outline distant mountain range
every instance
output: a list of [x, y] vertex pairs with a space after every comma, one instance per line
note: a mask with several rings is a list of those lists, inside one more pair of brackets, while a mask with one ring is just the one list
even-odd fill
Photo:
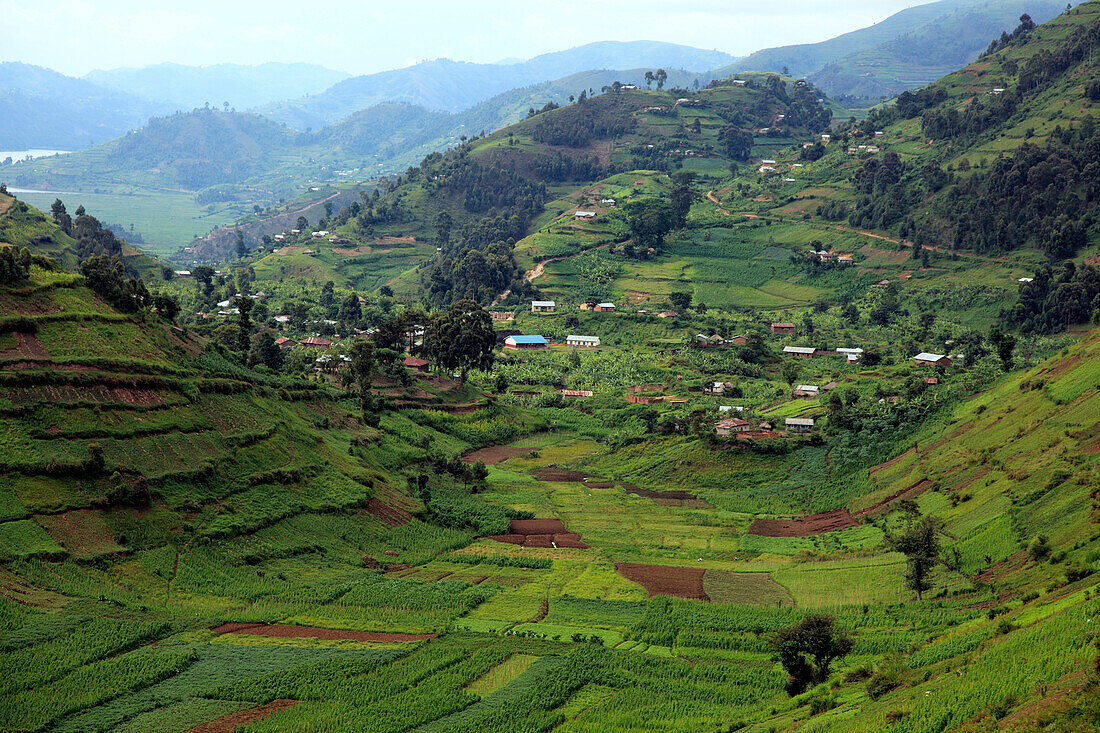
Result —
[[[901, 11], [872, 26], [819, 43], [765, 49], [739, 60], [723, 52], [652, 41], [594, 43], [521, 61], [480, 64], [438, 59], [395, 70], [355, 77], [309, 64], [219, 65], [199, 68], [166, 63], [141, 69], [97, 70], [78, 80], [47, 69], [16, 63], [0, 64], [0, 149], [48, 148], [81, 149], [125, 134], [155, 116], [207, 105], [254, 111], [299, 131], [333, 140], [344, 153], [351, 149], [375, 166], [380, 163], [406, 164], [465, 135], [498, 128], [521, 119], [529, 108], [552, 100], [560, 104], [582, 89], [596, 89], [615, 80], [642, 84], [645, 71], [662, 67], [669, 71], [668, 86], [689, 87], [748, 71], [783, 72], [807, 79], [848, 106], [870, 105], [907, 89], [919, 87], [976, 58], [993, 39], [1016, 26], [1021, 13], [1028, 12], [1038, 24], [1058, 14], [1064, 6], [1061, 0], [943, 0]], [[338, 128], [317, 135], [331, 124]]]
[[1036, 23], [1043, 23], [1064, 11], [1066, 4], [1057, 0], [942, 0], [901, 11], [876, 24], [819, 43], [794, 45], [763, 49], [725, 67], [715, 69], [712, 73], [717, 79], [742, 71], [786, 71], [792, 76], [806, 78], [834, 98], [845, 97], [851, 102], [872, 104], [906, 90], [925, 86], [951, 71], [972, 61], [1004, 30], [1011, 30], [1018, 24], [1020, 15], [1028, 12]]
[[142, 124], [152, 115], [165, 110], [155, 104], [132, 95], [109, 90], [88, 81], [67, 76], [46, 68], [17, 62], [2, 62], [0, 66], [0, 150], [19, 150], [31, 148], [43, 148], [69, 150], [84, 148], [112, 139]]
[[174, 110], [188, 110], [208, 104], [220, 107], [227, 103], [231, 107], [244, 110], [281, 100], [319, 92], [348, 77], [347, 73], [305, 63], [267, 63], [251, 66], [232, 64], [221, 64], [201, 67], [165, 63], [141, 68], [122, 68], [92, 71], [83, 78], [105, 88], [144, 98], [170, 107]]
[[594, 43], [563, 51], [545, 54], [517, 63], [478, 64], [441, 59], [423, 62], [409, 67], [345, 79], [320, 94], [281, 102], [260, 108], [260, 113], [299, 129], [318, 128], [342, 119], [355, 112], [383, 102], [404, 102], [434, 111], [460, 112], [507, 90], [550, 81], [585, 71], [645, 68], [653, 71], [659, 67], [700, 73], [735, 62], [735, 57], [719, 51], [708, 51], [680, 45], [651, 41], [618, 42], [608, 41]]

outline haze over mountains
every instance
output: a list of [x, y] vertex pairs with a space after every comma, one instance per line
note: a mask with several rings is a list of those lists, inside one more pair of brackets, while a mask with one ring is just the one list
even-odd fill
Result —
[[[670, 70], [669, 85], [689, 86], [745, 71], [784, 71], [807, 79], [833, 97], [843, 97], [849, 106], [869, 105], [907, 89], [918, 87], [973, 59], [1003, 30], [1014, 27], [1020, 14], [1027, 11], [1037, 23], [1053, 17], [1064, 5], [1056, 0], [946, 0], [901, 11], [874, 25], [818, 43], [767, 48], [740, 60], [724, 52], [655, 41], [599, 42], [519, 61], [478, 64], [440, 58], [389, 71], [356, 76], [310, 64], [216, 65], [197, 67], [168, 63], [146, 67], [94, 71], [79, 79], [18, 62], [0, 63], [0, 149], [49, 148], [80, 150], [140, 127], [149, 117], [209, 105], [255, 111], [298, 130], [317, 130], [377, 104], [400, 104], [424, 108], [409, 115], [411, 125], [429, 117], [437, 125], [422, 144], [516, 121], [539, 98], [561, 102], [584, 86], [596, 89], [616, 79], [640, 84], [644, 71], [661, 67]], [[471, 119], [451, 119], [429, 113], [467, 113]], [[392, 118], [393, 106], [383, 113]]]

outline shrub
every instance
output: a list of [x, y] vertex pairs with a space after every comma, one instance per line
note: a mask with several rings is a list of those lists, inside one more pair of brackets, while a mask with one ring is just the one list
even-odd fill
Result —
[[909, 669], [895, 656], [891, 656], [884, 659], [878, 666], [874, 674], [869, 680], [867, 684], [868, 695], [874, 700], [904, 684]]
[[1032, 539], [1028, 546], [1028, 553], [1030, 558], [1037, 562], [1047, 558], [1050, 554], [1051, 550], [1049, 546], [1047, 536], [1040, 534]]

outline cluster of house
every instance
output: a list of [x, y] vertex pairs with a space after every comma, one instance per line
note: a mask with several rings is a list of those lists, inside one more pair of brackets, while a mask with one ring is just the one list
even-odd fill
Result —
[[[541, 335], [530, 335], [514, 334], [506, 337], [504, 341], [504, 348], [512, 350], [541, 350], [550, 348], [550, 341]], [[568, 335], [565, 342], [567, 346], [579, 348], [598, 348], [601, 344], [600, 338], [596, 336], [576, 335]]]
[[854, 264], [854, 256], [850, 254], [838, 254], [834, 252], [824, 250], [814, 251], [812, 250], [805, 253], [807, 259], [815, 258], [821, 262], [827, 262], [835, 259], [838, 264], [845, 265], [850, 265]]
[[[720, 437], [728, 437], [734, 435], [746, 435], [751, 434], [757, 437], [763, 437], [773, 433], [774, 427], [770, 422], [764, 421], [755, 426], [749, 421], [743, 418], [736, 417], [716, 421], [714, 428], [714, 434]], [[784, 421], [784, 430], [788, 433], [803, 433], [812, 432], [814, 425], [814, 420], [810, 418], [787, 417]]]
[[724, 338], [716, 334], [708, 336], [704, 334], [696, 334], [695, 339], [695, 344], [702, 348], [728, 348], [733, 346], [744, 345], [748, 345], [748, 337], [744, 335], [736, 335], [730, 338]]

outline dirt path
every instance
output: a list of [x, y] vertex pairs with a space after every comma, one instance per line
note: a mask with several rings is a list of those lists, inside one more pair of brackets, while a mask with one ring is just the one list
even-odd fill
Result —
[[272, 714], [298, 705], [300, 701], [291, 699], [276, 699], [264, 705], [237, 712], [191, 728], [186, 733], [233, 733], [238, 727], [267, 717]]
[[[715, 195], [713, 190], [709, 190], [706, 194], [707, 199], [714, 203], [722, 214], [729, 216], [733, 215], [728, 210], [721, 206], [721, 203]], [[755, 214], [740, 213], [736, 215], [749, 219], [758, 219], [762, 217]]]
[[[550, 258], [537, 262], [534, 268], [524, 273], [524, 281], [531, 282], [543, 275], [546, 265], [553, 262], [564, 260], [575, 255], [567, 255], [563, 256]], [[504, 291], [490, 303], [490, 307], [495, 306], [508, 297], [512, 293], [510, 288]], [[609, 247], [610, 243], [601, 245], [590, 249], [603, 249]]]

